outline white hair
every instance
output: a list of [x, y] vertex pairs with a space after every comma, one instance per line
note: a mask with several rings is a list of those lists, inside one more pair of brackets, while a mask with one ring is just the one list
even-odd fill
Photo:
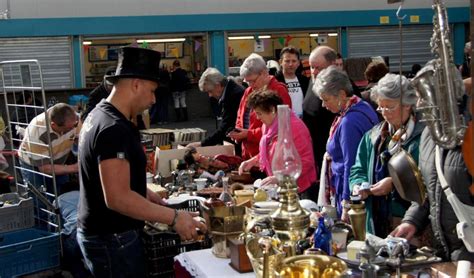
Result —
[[252, 74], [259, 74], [264, 71], [268, 72], [268, 70], [265, 62], [263, 58], [259, 55], [255, 53], [251, 53], [245, 60], [240, 68], [240, 76], [245, 77]]
[[381, 99], [400, 100], [401, 88], [403, 91], [402, 105], [408, 105], [412, 106], [416, 105], [418, 98], [415, 90], [408, 80], [405, 76], [401, 76], [401, 84], [400, 81], [400, 75], [397, 74], [387, 73], [384, 77], [379, 80], [377, 84], [373, 87], [371, 92], [375, 95], [377, 100]]

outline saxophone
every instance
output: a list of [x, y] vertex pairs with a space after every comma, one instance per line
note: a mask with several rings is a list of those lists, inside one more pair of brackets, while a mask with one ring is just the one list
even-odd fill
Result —
[[453, 61], [453, 55], [450, 41], [449, 40], [449, 28], [446, 8], [441, 0], [434, 0], [432, 7], [434, 11], [433, 22], [433, 34], [430, 42], [431, 50], [436, 58], [428, 62], [411, 81], [419, 95], [419, 101], [417, 110], [421, 112], [423, 120], [427, 125], [430, 131], [432, 137], [436, 144], [446, 149], [452, 149], [462, 144], [466, 127], [464, 126], [463, 118], [459, 115], [458, 104], [464, 93], [464, 87], [461, 76]]

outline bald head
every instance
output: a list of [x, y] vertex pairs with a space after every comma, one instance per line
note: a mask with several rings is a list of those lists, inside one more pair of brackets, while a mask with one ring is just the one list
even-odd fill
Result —
[[330, 66], [335, 64], [337, 57], [337, 53], [331, 47], [325, 46], [319, 46], [312, 51], [309, 57], [309, 61], [311, 69], [311, 73], [313, 78], [316, 78], [320, 71]]

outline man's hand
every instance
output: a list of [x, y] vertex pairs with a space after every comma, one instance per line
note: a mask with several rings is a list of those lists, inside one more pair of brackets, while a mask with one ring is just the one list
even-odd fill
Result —
[[228, 133], [228, 137], [232, 139], [237, 142], [239, 142], [247, 138], [248, 134], [248, 130], [246, 129], [234, 129], [234, 130]]
[[186, 147], [193, 147], [198, 148], [196, 147], [201, 147], [201, 142], [193, 142], [189, 143]]
[[416, 232], [416, 228], [413, 224], [407, 223], [402, 223], [393, 230], [390, 235], [396, 237], [402, 237], [408, 240], [411, 240], [415, 234]]
[[194, 212], [178, 211], [178, 216], [175, 224], [173, 228], [180, 236], [182, 240], [194, 240], [198, 239], [198, 235], [197, 231], [199, 230], [204, 233], [207, 231], [207, 226], [203, 223], [193, 218], [200, 215], [198, 212]]
[[393, 187], [392, 178], [390, 177], [386, 177], [372, 186], [370, 190], [373, 195], [378, 196], [383, 196], [387, 195], [391, 192]]

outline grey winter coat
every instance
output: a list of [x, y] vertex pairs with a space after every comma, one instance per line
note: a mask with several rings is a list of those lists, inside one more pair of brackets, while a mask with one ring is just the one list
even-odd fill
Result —
[[[427, 191], [427, 198], [422, 206], [414, 202], [407, 211], [402, 222], [407, 222], [416, 226], [417, 231], [421, 231], [427, 226], [430, 219], [435, 239], [434, 247], [438, 249], [438, 255], [444, 259], [453, 261], [464, 260], [474, 261], [474, 254], [467, 251], [462, 241], [457, 237], [456, 224], [459, 222], [439, 183], [438, 177], [435, 164], [435, 143], [431, 138], [429, 130], [426, 127], [421, 137], [419, 165]], [[474, 197], [470, 194], [469, 189], [472, 179], [468, 172], [462, 155], [461, 148], [457, 148], [453, 150], [441, 150], [441, 159], [445, 177], [453, 192], [464, 204], [474, 206]]]

